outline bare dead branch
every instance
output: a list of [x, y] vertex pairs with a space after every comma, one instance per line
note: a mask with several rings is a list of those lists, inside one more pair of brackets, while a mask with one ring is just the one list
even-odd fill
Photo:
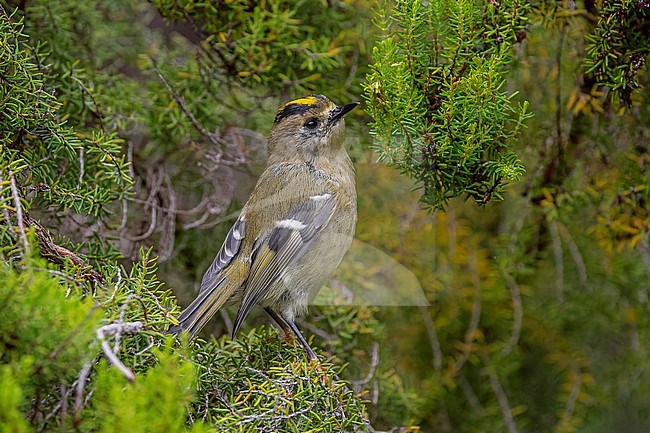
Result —
[[472, 411], [482, 416], [486, 415], [486, 412], [482, 405], [471, 384], [467, 379], [465, 375], [461, 373], [458, 378], [458, 382], [459, 386], [466, 398], [471, 407]]
[[430, 307], [420, 306], [419, 308], [426, 328], [433, 354], [433, 364], [435, 373], [437, 378], [441, 378], [442, 368], [442, 357], [443, 359], [442, 351], [435, 324], [431, 318]]
[[497, 397], [508, 432], [509, 433], [518, 433], [518, 429], [512, 413], [512, 409], [510, 408], [508, 398], [501, 385], [498, 377], [496, 373], [492, 368], [488, 368], [488, 374], [491, 386], [493, 391]]
[[[14, 229], [8, 209], [5, 207], [3, 207], [3, 211], [6, 223], [9, 228], [9, 232], [13, 237], [14, 233]], [[2, 182], [2, 179], [0, 179], [0, 182]]]
[[520, 289], [518, 284], [513, 278], [506, 278], [506, 284], [510, 291], [513, 309], [513, 323], [510, 340], [506, 346], [502, 350], [502, 354], [505, 355], [509, 354], [513, 347], [517, 345], [520, 337], [523, 321], [523, 307]]
[[93, 363], [89, 362], [83, 367], [78, 376], [77, 379], [75, 394], [75, 400], [73, 410], [75, 415], [82, 409], [83, 405], [83, 395], [86, 383], [92, 369]]
[[562, 235], [567, 242], [568, 247], [577, 269], [580, 282], [587, 288], [588, 283], [586, 266], [582, 255], [574, 239], [570, 232], [564, 224], [558, 223]]
[[25, 230], [25, 226], [23, 220], [23, 215], [22, 206], [20, 201], [20, 197], [16, 183], [15, 176], [11, 174], [10, 179], [10, 186], [12, 194], [14, 200], [15, 210], [17, 217], [17, 222], [19, 229], [20, 236], [25, 252], [29, 253], [30, 249]]
[[83, 179], [85, 175], [85, 150], [82, 146], [79, 151], [79, 158], [80, 168], [78, 180], [79, 185], [83, 184]]
[[476, 248], [470, 248], [468, 256], [469, 267], [473, 277], [473, 281], [475, 300], [472, 306], [471, 319], [466, 333], [461, 355], [454, 365], [454, 371], [456, 374], [460, 371], [472, 352], [474, 343], [480, 320], [481, 314], [481, 297], [480, 276], [478, 268], [478, 260]]
[[183, 96], [179, 95], [171, 86], [158, 67], [156, 60], [151, 56], [150, 56], [154, 69], [159, 78], [166, 88], [172, 97], [176, 102], [195, 128], [214, 145], [215, 145], [216, 149], [221, 149], [222, 146], [226, 144], [221, 138], [219, 133], [211, 133], [199, 122], [188, 107]]
[[373, 344], [371, 356], [371, 361], [368, 374], [364, 378], [360, 380], [352, 381], [353, 384], [358, 385], [364, 385], [368, 383], [374, 377], [374, 373], [379, 363], [379, 353], [378, 355], [379, 346], [378, 342], [374, 341]]
[[156, 199], [162, 185], [164, 177], [164, 172], [162, 168], [155, 169], [153, 168], [148, 171], [147, 176], [148, 184], [152, 186], [150, 190], [144, 206], [145, 211], [150, 209], [150, 221], [149, 226], [145, 232], [139, 235], [133, 236], [124, 236], [131, 241], [140, 241], [149, 238], [157, 227], [157, 210]]
[[164, 175], [164, 183], [168, 205], [168, 212], [165, 213], [163, 228], [164, 229], [161, 243], [163, 247], [159, 253], [159, 260], [163, 262], [169, 260], [172, 256], [175, 239], [176, 220], [177, 200], [176, 193], [173, 187], [170, 176], [166, 173]]
[[101, 346], [104, 354], [108, 361], [117, 368], [132, 383], [135, 379], [135, 375], [129, 368], [125, 366], [117, 356], [111, 349], [106, 337], [110, 335], [115, 335], [116, 339], [123, 334], [128, 335], [134, 335], [140, 332], [144, 326], [142, 322], [136, 321], [137, 322], [115, 323], [100, 327], [96, 332], [97, 339], [101, 342]]
[[69, 261], [74, 265], [82, 268], [83, 273], [82, 277], [88, 281], [94, 288], [97, 284], [106, 285], [105, 281], [102, 275], [93, 269], [80, 257], [71, 251], [56, 244], [53, 240], [51, 235], [47, 229], [42, 226], [39, 222], [27, 215], [22, 215], [22, 219], [18, 214], [17, 216], [19, 221], [22, 221], [25, 226], [34, 228], [36, 236], [39, 242], [40, 250], [40, 254], [49, 261], [55, 264], [62, 265]]

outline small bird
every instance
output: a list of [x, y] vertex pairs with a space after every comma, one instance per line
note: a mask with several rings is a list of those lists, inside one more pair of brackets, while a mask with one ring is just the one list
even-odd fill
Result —
[[192, 339], [224, 304], [240, 304], [231, 334], [234, 339], [247, 315], [255, 304], [260, 305], [289, 337], [295, 336], [303, 346], [309, 359], [317, 362], [317, 357], [294, 323], [295, 318], [305, 313], [308, 305], [327, 281], [351, 244], [357, 219], [355, 182], [353, 165], [344, 147], [344, 116], [357, 106], [358, 102], [338, 106], [322, 95], [317, 94], [287, 102], [278, 110], [268, 140], [268, 159], [266, 167], [213, 262], [203, 277], [198, 297], [180, 314], [178, 326], [173, 327], [170, 332], [188, 332]]

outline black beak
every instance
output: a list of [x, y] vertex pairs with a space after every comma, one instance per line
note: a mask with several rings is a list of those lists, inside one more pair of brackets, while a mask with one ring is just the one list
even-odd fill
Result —
[[338, 106], [331, 112], [330, 117], [330, 123], [335, 123], [339, 121], [342, 117], [356, 107], [360, 102], [352, 102], [354, 103], [347, 104], [343, 106]]

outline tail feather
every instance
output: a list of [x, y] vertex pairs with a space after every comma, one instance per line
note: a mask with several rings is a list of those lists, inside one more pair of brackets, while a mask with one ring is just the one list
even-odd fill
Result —
[[211, 287], [201, 291], [198, 296], [181, 314], [179, 318], [179, 325], [169, 328], [168, 333], [180, 334], [182, 332], [187, 332], [191, 340], [199, 332], [232, 295], [238, 287], [238, 284], [233, 284], [224, 277], [219, 280]]

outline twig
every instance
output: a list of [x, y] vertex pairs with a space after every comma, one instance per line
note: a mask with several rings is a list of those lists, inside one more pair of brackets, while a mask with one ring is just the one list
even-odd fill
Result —
[[152, 234], [155, 229], [157, 220], [157, 213], [156, 208], [152, 206], [151, 209], [151, 215], [150, 224], [146, 232], [142, 234], [135, 236], [126, 236], [127, 239], [131, 241], [140, 241], [148, 238]]
[[306, 328], [314, 334], [318, 335], [324, 339], [328, 344], [333, 341], [336, 341], [339, 337], [334, 334], [330, 334], [311, 323], [307, 321], [302, 318], [298, 318], [298, 322], [300, 326]]
[[75, 400], [74, 404], [73, 409], [75, 415], [82, 409], [83, 403], [83, 394], [85, 387], [86, 382], [94, 363], [90, 362], [83, 367], [78, 376], [77, 380], [75, 396]]
[[[60, 354], [80, 332], [87, 321], [91, 318], [98, 306], [96, 303], [89, 311], [84, 318], [65, 338], [58, 346], [48, 354], [47, 361], [55, 360]], [[45, 365], [45, 359], [44, 361], [36, 365], [34, 371], [34, 375], [38, 376], [41, 375]], [[64, 405], [61, 401], [60, 403], [53, 409], [48, 418], [52, 416]], [[34, 417], [39, 411], [38, 402], [34, 410]], [[42, 422], [40, 432], [45, 424]], [[71, 387], [68, 392], [68, 395], [71, 391]]]
[[227, 145], [219, 136], [219, 134], [212, 133], [205, 129], [201, 123], [200, 123], [189, 109], [183, 97], [174, 90], [159, 69], [156, 60], [151, 56], [150, 56], [154, 69], [156, 73], [172, 97], [179, 105], [181, 109], [196, 129], [214, 145], [220, 150], [222, 145]]
[[153, 169], [148, 171], [147, 178], [148, 180], [152, 180], [151, 183], [152, 186], [144, 206], [145, 210], [150, 207], [151, 214], [151, 218], [149, 226], [146, 232], [142, 234], [134, 236], [127, 236], [125, 237], [131, 241], [138, 241], [146, 239], [152, 234], [156, 227], [157, 219], [157, 210], [155, 200], [161, 188], [164, 178], [164, 174], [162, 169], [155, 171]]
[[440, 379], [442, 370], [442, 352], [437, 332], [433, 321], [429, 312], [429, 307], [421, 306], [419, 308], [422, 315], [430, 342], [433, 354], [433, 364], [436, 378]]
[[136, 321], [137, 322], [117, 323], [103, 326], [96, 330], [96, 336], [101, 342], [101, 346], [104, 354], [108, 361], [122, 372], [122, 374], [132, 383], [135, 379], [135, 375], [129, 368], [125, 366], [111, 349], [105, 338], [106, 336], [111, 335], [121, 336], [123, 334], [130, 335], [134, 335], [140, 332], [144, 326], [142, 322]]
[[[128, 142], [126, 155], [129, 172], [130, 177], [135, 181], [137, 179], [134, 168], [133, 157], [133, 148], [134, 146], [132, 138]], [[128, 202], [126, 198], [122, 199], [122, 217], [118, 232], [120, 232], [126, 227], [128, 216]]]
[[562, 90], [561, 86], [563, 45], [566, 35], [568, 26], [566, 20], [562, 20], [562, 25], [556, 57], [558, 75], [556, 79], [555, 97], [557, 106], [555, 117], [557, 140], [557, 160], [559, 165], [561, 166], [563, 159], [563, 140], [564, 142], [562, 127], [562, 109], [564, 105], [562, 102]]
[[371, 362], [368, 374], [364, 378], [360, 380], [352, 381], [351, 382], [356, 385], [365, 385], [373, 378], [375, 370], [379, 363], [379, 356], [378, 352], [379, 346], [378, 342], [374, 341], [373, 344], [371, 356]]
[[122, 374], [131, 382], [135, 381], [135, 376], [133, 372], [121, 362], [117, 356], [112, 352], [109, 345], [106, 341], [102, 341], [101, 344], [102, 349], [108, 361], [122, 372]]
[[[379, 363], [379, 344], [374, 340], [373, 344], [371, 356], [371, 362], [369, 368], [368, 374], [361, 380], [351, 381], [352, 386], [353, 385], [355, 393], [357, 394], [362, 391], [362, 387], [369, 383], [373, 378], [377, 367]], [[372, 405], [377, 404], [378, 400], [378, 393], [373, 393], [372, 398]]]
[[[129, 304], [132, 299], [136, 299], [141, 302], [140, 298], [136, 294], [130, 293], [125, 299], [125, 300], [121, 306], [118, 321], [118, 323], [124, 323], [124, 318]], [[121, 337], [121, 333], [115, 333], [115, 339], [113, 347], [113, 352], [117, 354], [120, 350]]]
[[549, 233], [552, 241], [552, 245], [554, 253], [556, 273], [556, 294], [558, 302], [562, 304], [564, 300], [564, 269], [562, 245], [557, 224], [554, 220], [548, 221]]
[[[72, 276], [60, 271], [53, 269], [42, 268], [38, 267], [34, 267], [33, 269], [39, 271], [55, 275], [71, 282], [75, 282], [76, 283], [80, 281]], [[68, 294], [66, 294], [67, 298]]]
[[4, 215], [6, 224], [9, 229], [10, 236], [11, 236], [13, 240], [14, 237], [14, 233], [15, 233], [13, 225], [11, 222], [11, 218], [8, 209], [5, 207], [3, 207]]
[[122, 230], [126, 227], [128, 215], [128, 202], [126, 199], [122, 199], [122, 216], [120, 225], [117, 231], [121, 231]]
[[[11, 221], [11, 217], [7, 208], [7, 207], [3, 206], [3, 211], [5, 220], [8, 228], [9, 228], [9, 232], [12, 237], [12, 239], [15, 233], [13, 225]], [[0, 185], [4, 182], [1, 176], [0, 179]], [[4, 195], [0, 196], [4, 199]]]
[[578, 272], [578, 276], [581, 283], [586, 287], [588, 287], [588, 282], [587, 271], [585, 263], [579, 248], [578, 247], [569, 230], [563, 224], [559, 224], [559, 227], [562, 231], [562, 233], [567, 241], [570, 253], [575, 263]]
[[67, 411], [67, 398], [71, 392], [72, 388], [65, 390], [65, 387], [62, 386], [61, 393], [61, 397], [54, 407], [52, 407], [51, 411], [40, 420], [38, 429], [35, 431], [38, 433], [42, 432], [46, 427], [48, 421], [52, 418], [60, 411], [62, 412], [62, 417]]
[[[517, 271], [509, 272], [503, 269], [503, 277], [510, 292], [513, 309], [513, 322], [510, 341], [502, 350], [502, 355], [508, 355], [513, 347], [517, 345], [520, 337], [523, 320], [523, 305], [520, 288], [517, 279]], [[517, 242], [525, 221], [528, 219], [529, 210], [527, 208], [515, 221], [514, 226], [510, 231], [510, 240], [507, 248], [507, 252], [510, 257], [516, 257], [517, 249]], [[514, 267], [518, 266], [515, 262]]]
[[193, 228], [200, 227], [207, 229], [224, 222], [229, 220], [233, 220], [237, 218], [240, 212], [233, 212], [229, 214], [219, 218], [217, 218], [210, 222], [211, 223], [204, 224], [205, 222], [211, 215], [217, 212], [207, 211], [206, 210], [200, 219], [191, 222], [183, 225], [183, 229], [189, 229]]
[[167, 261], [172, 255], [174, 246], [176, 222], [177, 198], [175, 190], [174, 190], [170, 176], [165, 172], [163, 177], [165, 188], [167, 192], [168, 204], [169, 210], [166, 214], [165, 223], [166, 229], [163, 233], [163, 239], [161, 242], [164, 247], [160, 252], [158, 256], [160, 261], [163, 262]]
[[473, 344], [476, 337], [476, 332], [478, 328], [480, 320], [482, 307], [481, 300], [480, 276], [478, 268], [478, 259], [476, 249], [474, 248], [470, 251], [468, 259], [471, 273], [472, 271], [475, 300], [472, 306], [471, 320], [465, 335], [465, 339], [462, 351], [462, 355], [457, 361], [454, 366], [454, 373], [458, 373], [468, 359], [473, 349]]
[[458, 383], [470, 406], [473, 412], [481, 416], [485, 416], [486, 412], [481, 404], [479, 399], [473, 389], [471, 383], [467, 379], [465, 375], [461, 373], [458, 378]]
[[571, 390], [568, 396], [565, 408], [566, 415], [565, 419], [571, 419], [573, 416], [575, 408], [582, 386], [582, 376], [579, 367], [574, 363], [569, 369], [570, 378], [570, 382], [572, 382]]
[[523, 322], [523, 309], [521, 293], [518, 283], [513, 279], [506, 277], [506, 284], [509, 288], [512, 301], [513, 311], [513, 324], [509, 343], [502, 349], [502, 354], [505, 355], [509, 354], [513, 347], [517, 345], [521, 334], [521, 330]]
[[154, 338], [151, 336], [149, 337], [150, 341], [149, 344], [143, 349], [135, 353], [134, 356], [138, 356], [142, 355], [154, 346], [156, 342]]
[[[134, 299], [138, 301], [142, 307], [144, 320], [148, 322], [150, 320], [147, 316], [147, 312], [146, 305], [142, 299], [137, 295], [132, 293], [127, 296], [121, 308], [119, 319], [120, 322], [123, 322], [127, 307], [130, 300]], [[163, 309], [162, 305], [157, 302], [157, 306], [162, 309]]]
[[22, 242], [26, 253], [30, 251], [28, 242], [23, 221], [23, 217], [22, 206], [20, 202], [20, 198], [14, 175], [11, 175], [10, 180], [10, 186], [12, 193], [14, 201], [17, 217], [17, 221]]
[[[643, 263], [647, 275], [650, 279], [650, 251], [648, 247], [647, 237], [641, 240], [637, 245], [637, 249], [641, 257], [641, 263]], [[647, 302], [648, 296], [648, 292], [647, 287], [639, 286], [639, 296]]]
[[75, 266], [82, 267], [87, 274], [82, 276], [94, 287], [98, 284], [105, 285], [105, 281], [102, 275], [87, 265], [83, 259], [71, 251], [54, 243], [49, 231], [42, 226], [39, 222], [27, 215], [21, 216], [17, 213], [18, 221], [29, 227], [34, 228], [36, 236], [39, 242], [40, 250], [40, 254], [51, 262], [60, 265], [65, 264], [66, 260], [70, 260]]
[[273, 408], [266, 411], [257, 415], [244, 415], [242, 420], [234, 424], [237, 426], [241, 426], [251, 422], [263, 420], [267, 420], [272, 421], [277, 423], [280, 420], [288, 420], [299, 416], [310, 411], [316, 406], [317, 400], [313, 400], [308, 406], [302, 409], [289, 413], [285, 414], [279, 413], [278, 408]]
[[[96, 111], [92, 112], [97, 115], [99, 122], [100, 129], [105, 133], [108, 134], [104, 126], [103, 116], [100, 110], [100, 106], [97, 102], [93, 94], [89, 88], [79, 79], [73, 75], [69, 77], [78, 84], [84, 92], [81, 94], [88, 94], [96, 110]], [[88, 107], [85, 103], [83, 107]], [[91, 111], [93, 110], [88, 110]]]
[[504, 418], [505, 423], [509, 433], [518, 433], [517, 426], [512, 415], [512, 411], [509, 405], [508, 399], [501, 385], [498, 377], [496, 373], [492, 368], [488, 368], [488, 374], [493, 391], [496, 395]]
[[78, 182], [80, 188], [83, 183], [83, 181], [85, 174], [85, 151], [84, 147], [81, 147], [79, 151], [79, 159], [80, 165], [79, 178]]

